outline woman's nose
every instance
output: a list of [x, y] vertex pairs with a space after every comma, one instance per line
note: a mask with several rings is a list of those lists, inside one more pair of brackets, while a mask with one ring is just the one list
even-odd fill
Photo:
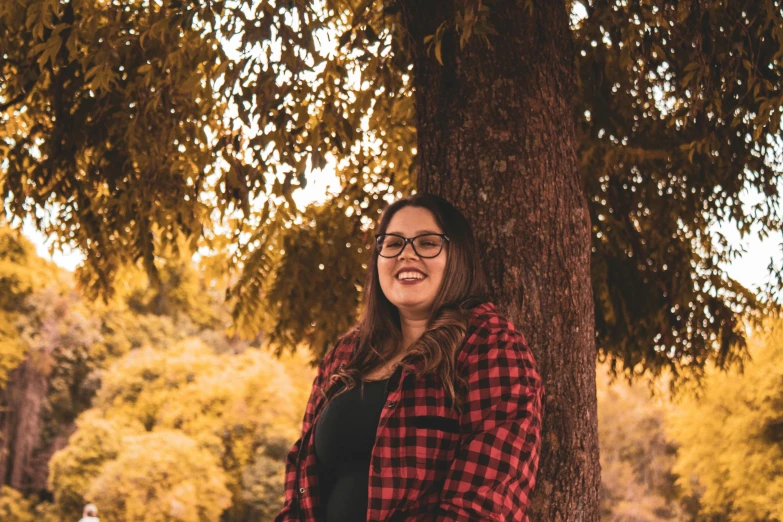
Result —
[[398, 256], [398, 258], [406, 258], [406, 252], [410, 252], [407, 256], [408, 257], [417, 257], [417, 255], [413, 247], [413, 243], [411, 242], [406, 242], [406, 243]]

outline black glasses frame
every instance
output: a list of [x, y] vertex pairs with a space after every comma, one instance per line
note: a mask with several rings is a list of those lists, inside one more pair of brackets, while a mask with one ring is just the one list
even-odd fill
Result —
[[[429, 259], [436, 257], [440, 254], [445, 244], [451, 240], [445, 234], [431, 233], [427, 233], [418, 235], [411, 238], [407, 238], [398, 234], [389, 233], [389, 234], [375, 234], [377, 252], [379, 256], [386, 258], [393, 258], [399, 256], [405, 249], [408, 243], [410, 243], [416, 255], [422, 258]], [[430, 256], [421, 255], [416, 249], [414, 242], [418, 238], [425, 236], [439, 236], [445, 241], [441, 243], [441, 247], [437, 254]], [[381, 253], [380, 242], [380, 238], [391, 236], [399, 238], [404, 241], [400, 250], [397, 254], [389, 256], [383, 255]]]

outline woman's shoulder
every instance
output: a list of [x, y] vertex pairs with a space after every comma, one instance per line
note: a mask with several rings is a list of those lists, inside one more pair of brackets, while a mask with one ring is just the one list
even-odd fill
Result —
[[490, 301], [486, 301], [477, 305], [470, 310], [470, 325], [474, 327], [488, 329], [496, 332], [505, 331], [510, 331], [517, 332], [516, 326], [507, 316], [500, 311], [496, 304]]
[[465, 342], [460, 354], [463, 364], [474, 367], [481, 361], [492, 359], [493, 363], [482, 363], [500, 365], [519, 375], [524, 375], [528, 382], [540, 385], [541, 381], [538, 371], [538, 367], [534, 356], [528, 345], [524, 336], [511, 320], [498, 310], [494, 303], [486, 302], [473, 309], [469, 328]]
[[523, 334], [509, 318], [499, 310], [493, 302], [486, 301], [472, 308], [470, 315], [469, 326], [465, 343], [470, 344], [502, 343], [521, 344], [526, 350], [527, 344]]
[[338, 346], [349, 347], [351, 351], [359, 339], [359, 325], [355, 324], [339, 337], [337, 343]]
[[322, 367], [335, 366], [349, 359], [355, 344], [358, 341], [359, 333], [358, 325], [354, 325], [338, 337], [330, 349], [325, 355], [321, 363]]

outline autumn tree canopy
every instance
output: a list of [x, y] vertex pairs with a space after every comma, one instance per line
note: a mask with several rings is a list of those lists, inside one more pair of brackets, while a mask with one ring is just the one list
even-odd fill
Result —
[[[250, 332], [265, 326], [279, 339], [311, 341], [321, 354], [356, 310], [331, 304], [336, 293], [356, 303], [362, 279], [360, 272], [318, 277], [319, 266], [335, 267], [340, 259], [359, 271], [371, 237], [368, 233], [386, 194], [406, 193], [416, 186], [416, 134], [411, 72], [413, 44], [402, 29], [400, 5], [394, 1], [350, 0], [99, 2], [24, 0], [0, 6], [0, 76], [0, 175], [6, 212], [18, 218], [33, 216], [40, 229], [81, 250], [87, 257], [77, 275], [95, 294], [110, 294], [119, 266], [136, 260], [155, 278], [170, 251], [206, 247], [223, 262], [211, 264], [233, 300], [236, 325]], [[718, 265], [736, 254], [708, 228], [719, 219], [730, 219], [745, 233], [755, 225], [763, 236], [781, 228], [778, 195], [781, 108], [783, 104], [783, 16], [779, 0], [765, 2], [584, 0], [569, 3], [579, 82], [576, 102], [581, 172], [588, 195], [593, 228], [593, 281], [599, 352], [625, 367], [699, 374], [708, 359], [724, 366], [745, 356], [744, 335], [738, 325], [742, 314], [754, 319], [779, 303], [771, 287], [759, 295], [729, 278]], [[461, 0], [427, 40], [432, 61], [470, 46], [503, 46], [494, 31], [493, 2]], [[300, 213], [290, 195], [306, 183], [305, 173], [322, 169], [333, 158], [343, 191], [330, 202], [335, 209]], [[315, 304], [302, 314], [277, 315], [301, 295]], [[764, 196], [758, 204], [743, 207], [744, 187], [753, 187]], [[533, 9], [533, 3], [519, 1], [518, 9]]]

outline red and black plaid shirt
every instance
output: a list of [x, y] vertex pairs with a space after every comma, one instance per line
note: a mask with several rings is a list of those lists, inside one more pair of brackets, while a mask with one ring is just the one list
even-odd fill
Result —
[[[452, 410], [437, 376], [427, 375], [415, 380], [416, 360], [407, 363], [390, 378], [385, 406], [381, 414], [369, 472], [367, 521], [528, 521], [526, 513], [534, 485], [539, 458], [544, 388], [533, 357], [522, 334], [488, 302], [474, 308], [464, 344], [458, 353], [457, 366], [467, 380], [469, 388], [461, 416]], [[348, 362], [357, 345], [356, 335], [347, 335], [327, 354], [319, 366], [304, 416], [301, 436], [287, 456], [284, 506], [274, 522], [298, 521], [306, 522], [317, 521], [320, 510], [318, 476], [312, 430], [323, 403], [319, 388], [329, 383], [329, 377], [340, 365]]]

